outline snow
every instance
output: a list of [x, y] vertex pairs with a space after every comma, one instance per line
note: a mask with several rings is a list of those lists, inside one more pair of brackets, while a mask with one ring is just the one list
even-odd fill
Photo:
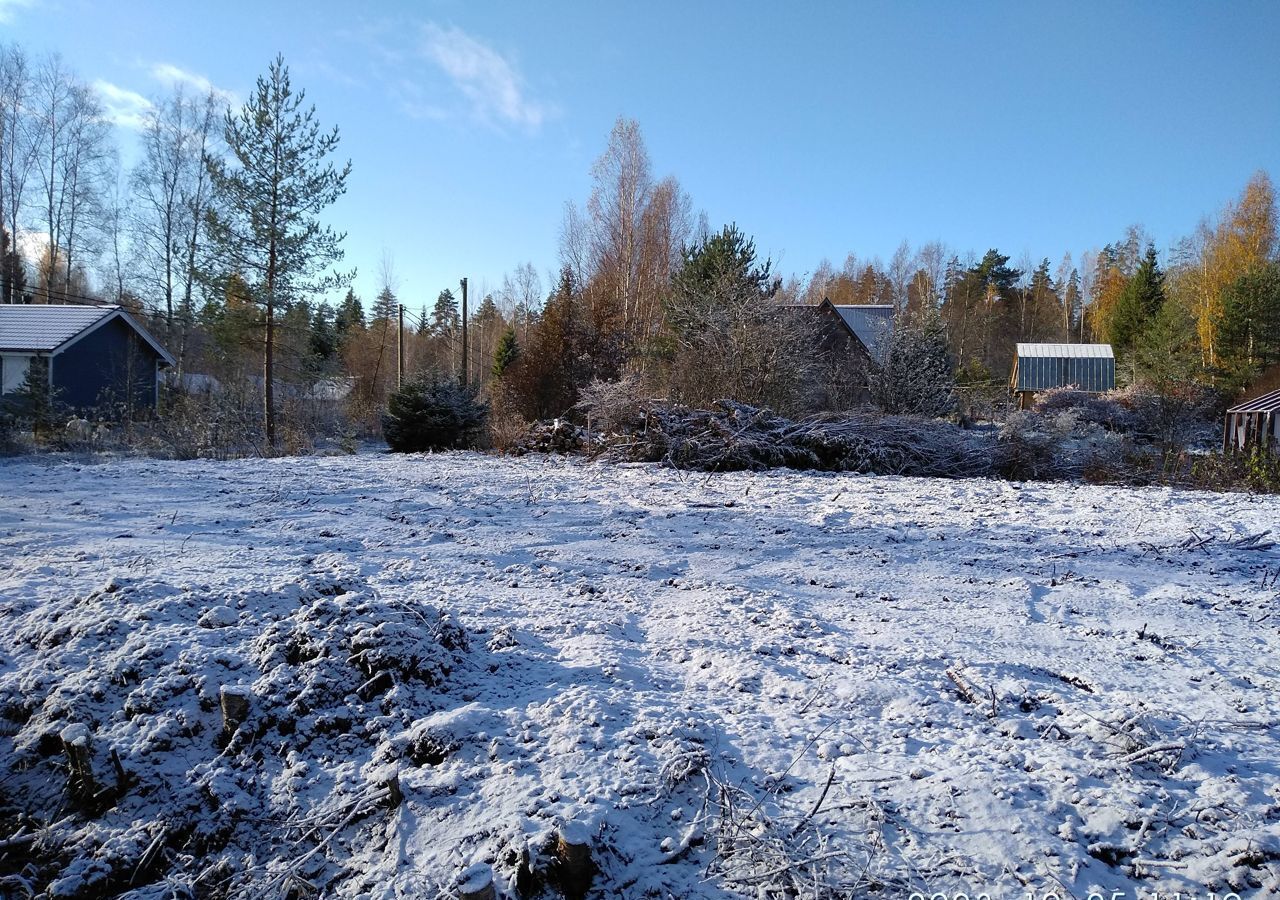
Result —
[[[1102, 487], [774, 472], [692, 476], [649, 466], [602, 466], [557, 457], [362, 456], [225, 462], [10, 460], [0, 462], [0, 848], [0, 893], [47, 890], [50, 897], [305, 893], [341, 897], [452, 896], [492, 878], [500, 893], [565, 878], [557, 840], [592, 844], [593, 896], [733, 897], [786, 882], [833, 895], [948, 890], [1015, 898], [1043, 892], [1268, 896], [1280, 890], [1280, 616], [1280, 551], [1256, 536], [1280, 525], [1280, 498]], [[70, 803], [63, 739], [86, 740], [104, 797], [96, 806]], [[247, 719], [223, 725], [222, 695], [248, 699]], [[129, 778], [117, 786], [112, 750]]]

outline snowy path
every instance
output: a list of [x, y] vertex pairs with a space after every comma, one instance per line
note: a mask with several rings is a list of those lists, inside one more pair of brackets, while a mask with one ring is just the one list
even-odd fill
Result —
[[[174, 463], [140, 460], [95, 464], [0, 461], [0, 778], [0, 825], [8, 808], [51, 818], [62, 760], [38, 749], [42, 735], [79, 713], [136, 771], [216, 785], [226, 758], [206, 739], [165, 731], [169, 757], [147, 746], [162, 729], [131, 710], [90, 653], [65, 654], [43, 621], [118, 615], [120, 602], [148, 602], [131, 630], [221, 639], [226, 668], [262, 697], [272, 676], [249, 666], [252, 640], [289, 611], [280, 586], [326, 573], [403, 607], [438, 606], [473, 634], [468, 658], [431, 694], [388, 694], [363, 736], [270, 732], [269, 781], [240, 789], [299, 819], [372, 780], [401, 732], [439, 737], [442, 760], [400, 765], [405, 804], [358, 821], [307, 862], [305, 877], [343, 896], [435, 896], [472, 862], [493, 862], [501, 887], [513, 883], [518, 860], [508, 851], [542, 841], [558, 821], [582, 822], [594, 835], [602, 896], [725, 897], [747, 893], [753, 873], [716, 877], [710, 839], [660, 866], [698, 816], [708, 782], [737, 786], [779, 834], [803, 828], [822, 880], [852, 893], [962, 890], [1012, 898], [1050, 890], [1083, 898], [1091, 891], [1267, 894], [1280, 889], [1280, 594], [1280, 551], [1230, 543], [1280, 526], [1280, 499], [1091, 487], [783, 473], [686, 476], [650, 467], [608, 467], [537, 457], [514, 460], [462, 455]], [[130, 822], [158, 814], [158, 798], [138, 789], [93, 825], [63, 825], [63, 896], [93, 896], [107, 877], [86, 862]], [[53, 667], [74, 665], [106, 695], [90, 710], [77, 710], [48, 685]], [[214, 678], [191, 689], [194, 715], [217, 695]], [[234, 610], [221, 630], [195, 620], [224, 605]], [[12, 697], [43, 691], [51, 698], [14, 714]], [[155, 869], [175, 879], [187, 869], [176, 859]], [[282, 864], [260, 858], [260, 887]], [[830, 779], [820, 810], [805, 819]]]

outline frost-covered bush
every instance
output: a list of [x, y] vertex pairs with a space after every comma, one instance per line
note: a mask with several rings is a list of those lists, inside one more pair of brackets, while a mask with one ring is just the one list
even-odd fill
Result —
[[578, 406], [588, 414], [588, 420], [593, 429], [600, 431], [614, 431], [636, 426], [642, 421], [640, 380], [635, 374], [627, 374], [615, 381], [593, 380], [581, 391]]
[[1117, 400], [1113, 394], [1098, 394], [1083, 391], [1073, 386], [1066, 386], [1037, 393], [1033, 411], [1043, 414], [1053, 414], [1069, 411], [1073, 412], [1081, 422], [1097, 425], [1116, 431], [1130, 431], [1135, 425], [1132, 409]]
[[1135, 465], [1135, 449], [1130, 439], [1082, 416], [1079, 408], [1061, 407], [1057, 413], [1022, 411], [1011, 414], [1000, 430], [993, 456], [993, 466], [997, 475], [1016, 480], [1067, 480], [1084, 479], [1097, 482], [1127, 482], [1138, 478], [1140, 466]]
[[1190, 381], [1167, 385], [1161, 392], [1140, 386], [1133, 386], [1109, 393], [1105, 397], [1128, 411], [1132, 430], [1136, 436], [1158, 443], [1167, 450], [1176, 452], [1194, 441], [1212, 422], [1219, 398], [1216, 391], [1211, 387]]
[[938, 316], [929, 316], [917, 322], [899, 321], [885, 339], [876, 367], [868, 376], [868, 386], [873, 403], [884, 412], [933, 418], [949, 415], [956, 407], [956, 384], [944, 326]]
[[383, 421], [384, 437], [392, 450], [398, 452], [417, 452], [465, 448], [474, 446], [482, 433], [489, 414], [489, 405], [479, 400], [473, 391], [459, 384], [455, 379], [439, 374], [431, 374], [408, 382], [391, 394]]
[[1068, 411], [1073, 412], [1081, 423], [1100, 426], [1111, 431], [1130, 434], [1139, 440], [1158, 443], [1167, 450], [1177, 451], [1183, 448], [1203, 431], [1211, 418], [1217, 403], [1217, 394], [1211, 387], [1189, 381], [1168, 385], [1159, 392], [1147, 386], [1135, 385], [1101, 394], [1088, 393], [1069, 386], [1038, 393], [1033, 411], [1046, 415]]

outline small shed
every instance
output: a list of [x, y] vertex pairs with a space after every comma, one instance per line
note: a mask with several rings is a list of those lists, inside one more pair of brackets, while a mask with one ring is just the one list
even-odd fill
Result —
[[1115, 389], [1115, 360], [1111, 344], [1017, 343], [1010, 383], [1010, 389], [1017, 398], [1021, 408], [1025, 408], [1035, 393], [1051, 389], [1070, 386], [1085, 392], [1100, 393]]
[[1224, 452], [1248, 452], [1254, 449], [1274, 454], [1280, 447], [1280, 389], [1243, 402], [1229, 409], [1226, 414], [1224, 433]]
[[124, 308], [114, 305], [0, 304], [0, 395], [17, 391], [32, 364], [47, 366], [50, 385], [58, 402], [77, 410], [96, 410], [108, 404], [120, 404], [134, 411], [157, 406], [160, 369], [176, 364], [174, 359]]

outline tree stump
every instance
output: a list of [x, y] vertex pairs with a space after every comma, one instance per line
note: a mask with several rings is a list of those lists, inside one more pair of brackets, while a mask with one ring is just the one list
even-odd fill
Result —
[[595, 867], [591, 857], [590, 832], [583, 826], [576, 823], [569, 823], [559, 827], [555, 851], [557, 860], [560, 885], [564, 895], [572, 900], [583, 897], [590, 888], [595, 874]]
[[250, 707], [250, 699], [251, 695], [248, 689], [237, 686], [225, 686], [220, 687], [220, 704], [223, 723], [223, 731], [225, 735], [230, 735], [248, 718]]
[[88, 727], [82, 724], [72, 724], [63, 729], [60, 735], [69, 763], [69, 780], [68, 785], [71, 796], [77, 800], [84, 801], [92, 798], [97, 793], [91, 765], [91, 736]]
[[394, 809], [402, 804], [404, 799], [398, 774], [393, 774], [389, 779], [384, 782], [384, 786], [388, 789], [388, 796], [385, 802], [389, 808]]
[[492, 868], [486, 863], [477, 863], [464, 870], [460, 878], [458, 888], [460, 900], [496, 900], [496, 890], [494, 886]]

